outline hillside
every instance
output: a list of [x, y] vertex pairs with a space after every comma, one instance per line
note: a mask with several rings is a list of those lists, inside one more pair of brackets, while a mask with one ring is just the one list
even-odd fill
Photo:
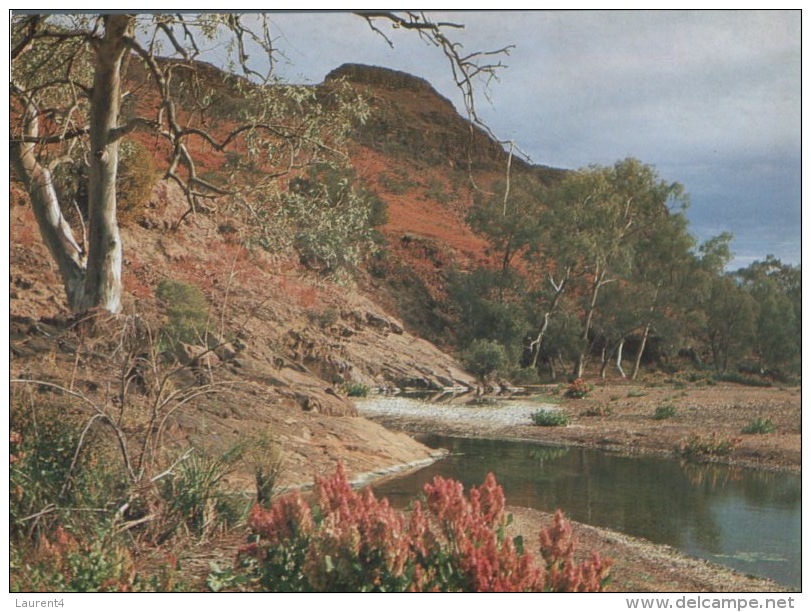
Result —
[[[392, 70], [350, 65], [334, 70], [324, 83], [344, 78], [371, 101], [371, 118], [356, 130], [351, 160], [359, 182], [385, 202], [389, 215], [382, 229], [385, 250], [346, 286], [305, 268], [291, 252], [269, 252], [249, 245], [250, 220], [227, 207], [188, 217], [179, 230], [172, 227], [189, 206], [176, 184], [160, 180], [140, 213], [122, 218], [124, 315], [102, 324], [115, 338], [134, 316], [157, 338], [172, 305], [157, 298], [160, 282], [169, 279], [201, 289], [206, 299], [209, 335], [234, 349], [218, 358], [206, 380], [227, 383], [227, 393], [208, 395], [173, 414], [178, 443], [195, 443], [215, 431], [233, 440], [260, 424], [268, 424], [290, 461], [281, 481], [287, 484], [303, 481], [341, 458], [354, 473], [426, 459], [430, 453], [419, 445], [356, 416], [345, 390], [354, 384], [373, 389], [474, 389], [477, 383], [455, 360], [413, 332], [429, 333], [439, 343], [453, 338], [453, 316], [441, 307], [449, 271], [486, 264], [490, 257], [486, 241], [472, 232], [464, 218], [474, 196], [471, 177], [484, 186], [496, 181], [507, 159], [503, 149], [479, 129], [474, 129], [425, 81]], [[115, 365], [106, 372], [84, 343], [81, 326], [69, 314], [56, 271], [40, 238], [26, 194], [12, 182], [10, 221], [10, 257], [11, 377], [37, 379], [81, 389], [97, 402], [107, 402], [99, 393], [107, 385], [120, 385], [122, 363], [114, 345], [106, 346], [106, 361]], [[239, 104], [232, 82], [205, 64], [200, 77], [213, 85], [223, 109]], [[144, 83], [148, 76], [133, 63], [129, 76], [134, 95], [127, 102], [133, 106], [154, 104]], [[197, 153], [201, 167], [216, 177], [222, 163], [203, 147]], [[148, 150], [157, 142], [136, 132], [135, 140]], [[516, 159], [514, 169], [520, 173], [534, 170]], [[154, 150], [159, 166], [164, 147]], [[149, 401], [148, 393], [134, 401]]]
[[[386, 239], [386, 257], [375, 260], [370, 267], [370, 289], [387, 309], [401, 318], [408, 327], [446, 348], [458, 343], [455, 315], [447, 302], [447, 289], [451, 273], [482, 267], [496, 267], [497, 256], [486, 239], [472, 230], [465, 218], [476, 197], [493, 197], [499, 181], [503, 182], [509, 159], [504, 147], [460, 115], [450, 101], [440, 95], [425, 80], [394, 70], [348, 63], [326, 76], [325, 84], [341, 78], [359, 89], [371, 102], [370, 118], [355, 129], [352, 162], [359, 180], [387, 203], [389, 219], [382, 229]], [[563, 170], [528, 163], [516, 156], [510, 163], [512, 177], [528, 176], [541, 183], [557, 182], [564, 174]]]

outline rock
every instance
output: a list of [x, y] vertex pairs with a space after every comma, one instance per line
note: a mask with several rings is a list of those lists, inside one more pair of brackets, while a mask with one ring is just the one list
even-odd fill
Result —
[[237, 356], [238, 352], [234, 344], [230, 343], [224, 343], [214, 348], [214, 352], [220, 361], [231, 361]]
[[181, 364], [194, 367], [214, 367], [218, 365], [220, 361], [215, 352], [202, 346], [192, 345], [182, 342], [178, 342], [175, 347], [175, 355]]
[[367, 324], [376, 329], [388, 331], [391, 327], [388, 319], [374, 313], [370, 312], [366, 312], [365, 319]]

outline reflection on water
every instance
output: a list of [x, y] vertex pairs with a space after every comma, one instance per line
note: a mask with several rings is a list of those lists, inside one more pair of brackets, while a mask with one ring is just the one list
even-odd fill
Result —
[[451, 453], [446, 459], [416, 473], [381, 485], [375, 490], [396, 504], [405, 505], [437, 474], [458, 479], [468, 487], [482, 483], [488, 471], [493, 471], [504, 488], [509, 504], [532, 507], [547, 511], [562, 508], [572, 520], [608, 528], [672, 546], [689, 554], [721, 563], [747, 573], [771, 578], [789, 587], [800, 587], [800, 511], [801, 485], [799, 476], [732, 468], [716, 465], [699, 465], [661, 458], [627, 457], [585, 449], [550, 447], [529, 443], [426, 436], [420, 440], [430, 446], [447, 448]]

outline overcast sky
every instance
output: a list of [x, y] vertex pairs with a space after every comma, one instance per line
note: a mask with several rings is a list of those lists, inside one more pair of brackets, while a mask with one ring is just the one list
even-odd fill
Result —
[[[682, 183], [691, 196], [691, 231], [700, 241], [724, 231], [733, 232], [734, 269], [771, 254], [788, 263], [800, 264], [801, 118], [801, 20], [799, 11], [630, 11], [443, 12], [434, 17], [466, 24], [466, 29], [453, 34], [466, 51], [489, 50], [514, 45], [500, 79], [478, 103], [479, 113], [501, 139], [514, 140], [536, 163], [574, 169], [594, 163], [608, 165], [630, 155], [656, 167], [663, 179]], [[348, 61], [400, 69], [426, 79], [441, 93], [461, 106], [446, 60], [438, 49], [423, 44], [412, 32], [393, 32], [394, 50], [358, 17], [340, 13], [275, 14], [277, 45], [288, 58], [277, 67], [289, 81], [319, 83], [329, 71]]]

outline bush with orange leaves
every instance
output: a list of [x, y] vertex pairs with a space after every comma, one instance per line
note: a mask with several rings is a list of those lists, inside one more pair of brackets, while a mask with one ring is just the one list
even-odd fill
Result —
[[466, 496], [460, 482], [439, 477], [425, 485], [425, 500], [415, 501], [408, 515], [391, 508], [387, 499], [378, 500], [369, 489], [357, 493], [349, 484], [342, 464], [333, 476], [316, 479], [316, 500], [311, 508], [297, 492], [278, 499], [269, 510], [257, 505], [252, 511], [249, 522], [253, 532], [250, 542], [240, 551], [241, 566], [249, 567], [256, 587], [269, 591], [376, 592], [437, 591], [509, 592], [524, 591], [602, 591], [607, 582], [610, 562], [596, 555], [578, 564], [574, 559], [575, 543], [570, 525], [559, 510], [552, 526], [541, 530], [541, 558], [524, 550], [521, 537], [509, 538], [505, 533], [512, 517], [505, 514], [505, 496], [492, 473]]

